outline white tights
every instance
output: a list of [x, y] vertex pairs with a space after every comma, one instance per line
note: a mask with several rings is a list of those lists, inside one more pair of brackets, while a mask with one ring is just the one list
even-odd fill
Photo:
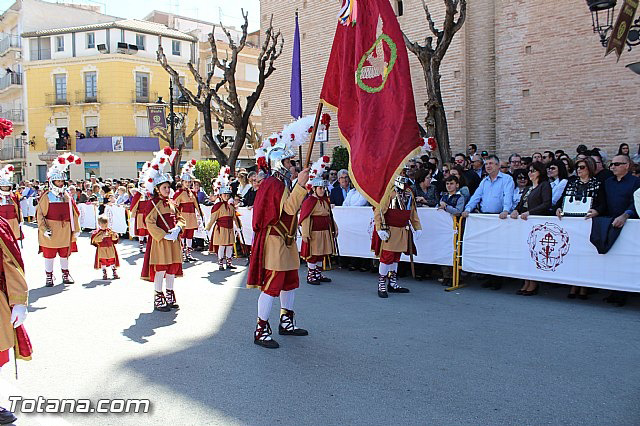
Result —
[[[48, 274], [53, 272], [54, 262], [54, 258], [45, 258], [45, 270]], [[61, 256], [60, 261], [60, 265], [61, 269], [65, 270], [69, 270], [69, 265], [68, 258], [62, 258]]]
[[193, 240], [194, 239], [185, 239], [186, 243], [186, 247], [191, 248], [192, 248]]
[[[258, 301], [258, 316], [261, 320], [266, 321], [268, 320], [270, 312], [272, 308], [274, 297], [267, 294], [261, 291]], [[289, 310], [293, 310], [294, 303], [295, 297], [295, 289], [288, 291], [280, 291], [280, 298], [281, 308]]]
[[220, 262], [223, 258], [231, 258], [233, 253], [233, 247], [231, 246], [219, 246], [218, 251], [218, 258]]
[[317, 268], [322, 268], [323, 262], [309, 263], [308, 261], [307, 265], [309, 269], [313, 270]]
[[166, 283], [166, 290], [173, 290], [175, 275], [173, 274], [166, 274], [165, 271], [159, 271], [155, 273], [154, 282], [155, 291], [162, 292], [162, 288], [163, 278], [167, 277], [165, 281]]
[[398, 263], [396, 262], [388, 265], [381, 262], [379, 265], [379, 274], [383, 276], [387, 276], [389, 272], [397, 272]]

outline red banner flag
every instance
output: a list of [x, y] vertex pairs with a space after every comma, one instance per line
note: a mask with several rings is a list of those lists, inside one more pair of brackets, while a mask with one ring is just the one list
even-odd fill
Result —
[[408, 159], [418, 154], [423, 141], [420, 137], [416, 114], [407, 52], [402, 33], [394, 12], [388, 0], [344, 0], [345, 4], [336, 31], [320, 99], [327, 105], [337, 111], [339, 133], [350, 154], [350, 176], [358, 190], [375, 206], [384, 203], [388, 197], [395, 177]]

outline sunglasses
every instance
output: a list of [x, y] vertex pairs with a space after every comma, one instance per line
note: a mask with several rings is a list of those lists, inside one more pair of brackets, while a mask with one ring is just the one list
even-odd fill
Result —
[[450, 170], [446, 169], [441, 170], [444, 172], [442, 173], [449, 173], [449, 171]]
[[584, 165], [580, 165], [576, 167], [578, 168], [576, 169], [583, 170], [587, 168], [588, 167]]
[[526, 176], [522, 175], [520, 176], [519, 177], [518, 175], [517, 180], [525, 180], [527, 179]]
[[548, 169], [546, 170], [557, 170], [557, 167], [555, 166], [551, 166], [546, 168]]
[[611, 165], [612, 166], [613, 166], [617, 167], [625, 164], [629, 164], [625, 162], [612, 162]]
[[507, 169], [510, 167], [508, 166], [500, 166], [500, 169]]

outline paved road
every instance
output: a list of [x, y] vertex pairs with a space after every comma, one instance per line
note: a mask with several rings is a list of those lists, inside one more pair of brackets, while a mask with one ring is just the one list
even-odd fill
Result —
[[[19, 425], [133, 425], [148, 424], [303, 425], [336, 424], [523, 425], [640, 425], [640, 367], [640, 309], [636, 300], [623, 309], [603, 304], [600, 294], [587, 301], [568, 301], [565, 288], [545, 287], [541, 295], [534, 297], [515, 296], [515, 283], [498, 292], [473, 286], [447, 294], [438, 283], [402, 280], [413, 292], [383, 300], [376, 296], [376, 275], [357, 272], [332, 271], [333, 283], [317, 287], [303, 284], [296, 301], [299, 325], [310, 330], [310, 337], [280, 337], [281, 349], [268, 351], [252, 344], [257, 291], [244, 289], [245, 269], [220, 272], [204, 254], [175, 284], [181, 309], [170, 313], [152, 312], [152, 285], [138, 279], [142, 259], [134, 242], [120, 244], [122, 280], [101, 282], [101, 272], [92, 270], [94, 251], [85, 235], [79, 242], [80, 252], [70, 259], [76, 285], [44, 288], [43, 260], [37, 254], [35, 229], [27, 228], [23, 253], [27, 267], [31, 305], [27, 326], [35, 346], [34, 361], [19, 364], [20, 379], [16, 382], [10, 365], [0, 374], [0, 403], [6, 405], [7, 395], [54, 398], [149, 398], [152, 402], [151, 414], [112, 414], [20, 415]], [[276, 324], [276, 305], [271, 322]]]

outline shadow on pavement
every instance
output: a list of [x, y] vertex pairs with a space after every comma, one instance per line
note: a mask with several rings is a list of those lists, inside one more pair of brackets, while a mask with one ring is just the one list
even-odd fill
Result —
[[30, 311], [33, 311], [42, 309], [46, 309], [45, 307], [39, 308], [33, 308], [33, 306], [40, 298], [45, 297], [53, 296], [61, 293], [67, 290], [67, 286], [63, 284], [58, 284], [52, 287], [45, 287], [33, 288], [29, 290], [29, 299]]
[[107, 280], [97, 279], [85, 284], [82, 284], [82, 287], [87, 288], [95, 288], [99, 286], [107, 286], [111, 284], [112, 280]]
[[154, 335], [156, 329], [164, 327], [170, 326], [176, 323], [177, 314], [177, 310], [172, 310], [169, 312], [164, 312], [154, 311], [147, 313], [141, 313], [133, 325], [123, 331], [122, 334], [135, 342], [143, 344], [148, 342], [147, 338]]

